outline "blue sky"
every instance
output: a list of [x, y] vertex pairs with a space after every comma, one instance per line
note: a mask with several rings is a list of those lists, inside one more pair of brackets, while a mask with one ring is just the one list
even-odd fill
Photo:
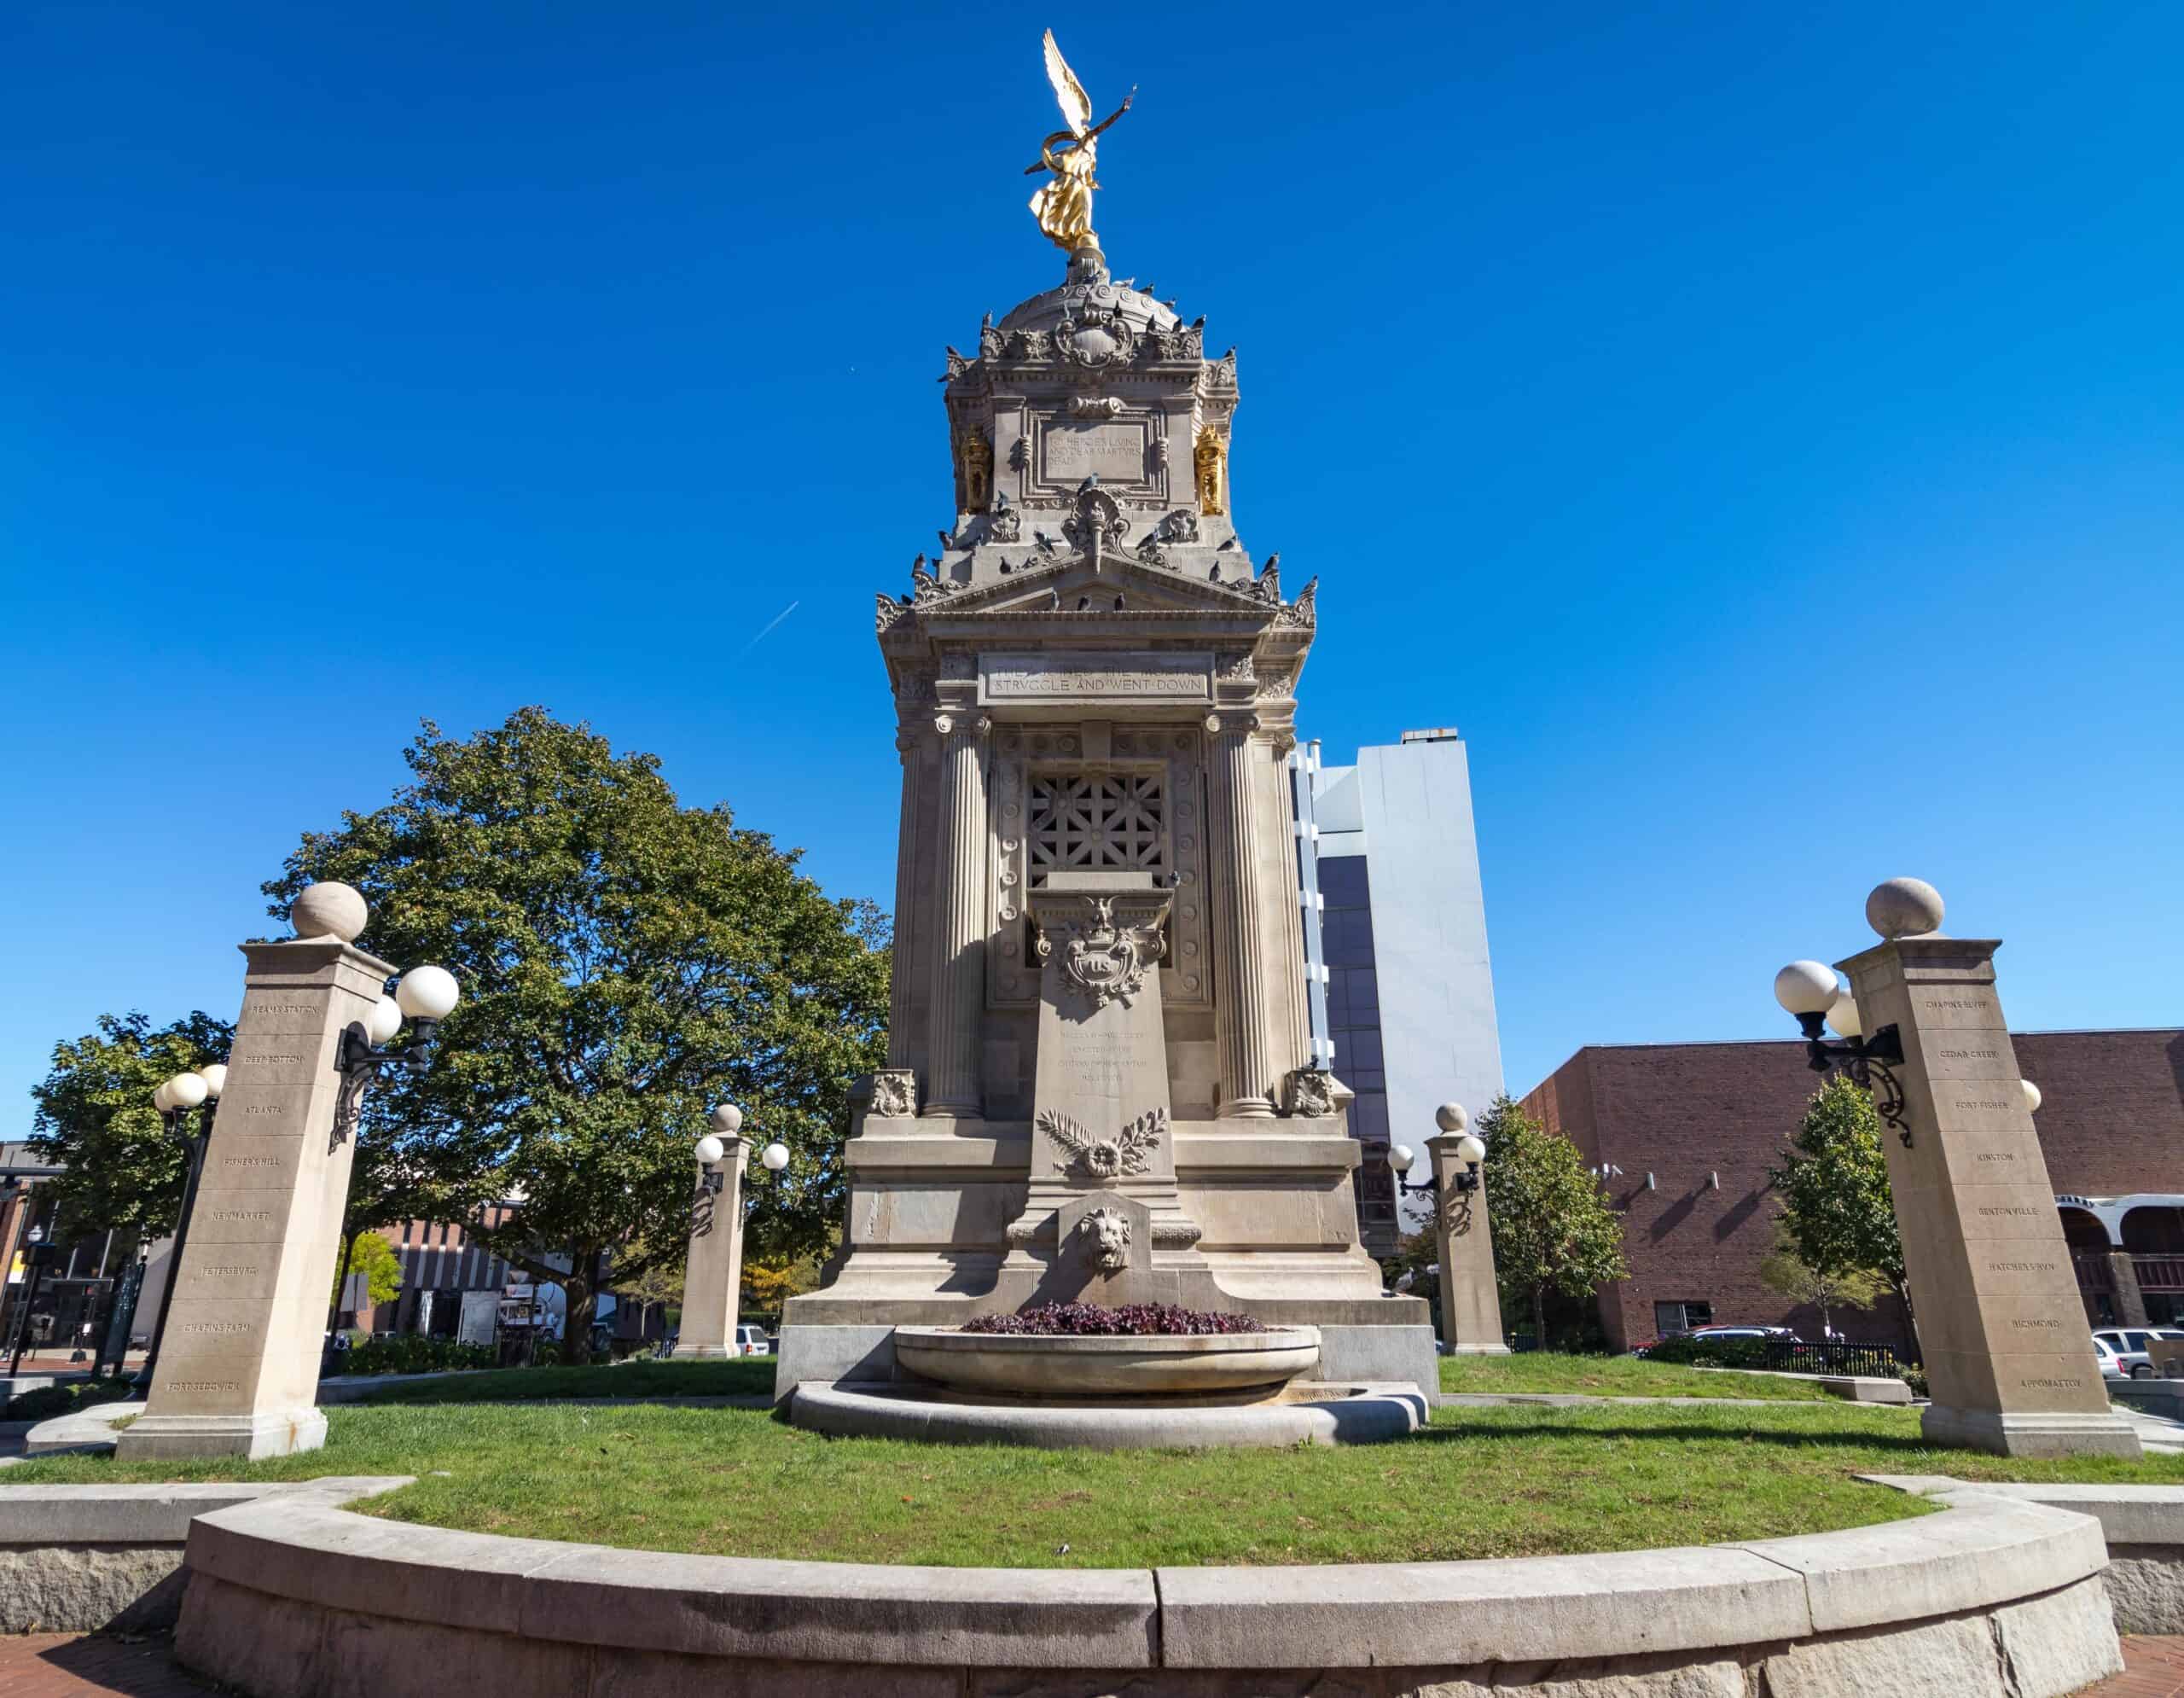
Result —
[[830, 891], [889, 898], [898, 770], [869, 607], [950, 518], [941, 349], [1060, 275], [1024, 207], [1023, 167], [1054, 121], [1037, 49], [1050, 21], [1102, 109], [1136, 81], [1139, 105], [1103, 144], [1099, 225], [1112, 259], [1240, 350], [1234, 504], [1248, 545], [1322, 583], [1302, 719], [1334, 759], [1416, 725], [1459, 724], [1470, 745], [1507, 1075], [1521, 1090], [1582, 1043], [1788, 1036], [1768, 987], [1783, 959], [1858, 948], [1868, 886], [1909, 872], [1944, 890], [1952, 930], [2001, 936], [2004, 1006], [2024, 1028], [2177, 1022], [2184, 499], [2184, 154], [2176, 143], [2184, 11], [2148, 5], [1320, 7], [1063, 10], [520, 5], [32, 4], [1, 23], [0, 643], [11, 817], [0, 854], [0, 1136], [15, 1136], [52, 1044], [108, 1009], [234, 1011], [240, 938], [263, 928], [258, 886], [302, 831], [385, 800], [419, 718], [463, 732], [533, 701], [659, 756], [677, 789], [801, 846]]

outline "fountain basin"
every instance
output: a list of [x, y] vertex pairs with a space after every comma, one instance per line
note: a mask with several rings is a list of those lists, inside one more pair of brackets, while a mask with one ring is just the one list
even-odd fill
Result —
[[951, 1328], [899, 1326], [892, 1333], [897, 1366], [927, 1380], [956, 1389], [1037, 1398], [1119, 1397], [1232, 1393], [1280, 1386], [1315, 1369], [1321, 1340], [1317, 1327], [1280, 1328], [1257, 1334], [1118, 1335], [1004, 1335], [968, 1334]]

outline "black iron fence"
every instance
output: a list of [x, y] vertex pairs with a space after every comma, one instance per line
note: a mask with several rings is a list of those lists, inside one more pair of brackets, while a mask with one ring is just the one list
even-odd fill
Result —
[[1887, 1344], [1859, 1344], [1833, 1340], [1822, 1343], [1807, 1343], [1792, 1340], [1769, 1340], [1763, 1342], [1762, 1366], [1773, 1371], [1887, 1377], [1895, 1376], [1902, 1362], [1896, 1346]]

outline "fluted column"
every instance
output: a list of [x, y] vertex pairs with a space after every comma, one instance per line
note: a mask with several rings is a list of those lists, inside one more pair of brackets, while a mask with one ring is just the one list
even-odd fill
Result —
[[893, 923], [894, 970], [891, 980], [891, 1009], [887, 1055], [890, 1067], [905, 1068], [915, 1066], [911, 1041], [913, 980], [919, 957], [913, 917], [916, 904], [916, 872], [919, 858], [917, 793], [919, 773], [919, 738], [907, 729], [897, 737], [897, 745], [903, 771], [898, 824], [898, 863]]
[[942, 742], [938, 899], [931, 952], [933, 969], [928, 1070], [923, 1114], [976, 1117], [981, 1111], [978, 1057], [985, 980], [985, 875], [989, 825], [985, 803], [983, 741], [991, 724], [985, 717], [967, 712], [939, 712], [932, 722]]
[[1261, 896], [1258, 861], [1260, 810], [1253, 774], [1255, 713], [1210, 714], [1205, 723], [1210, 737], [1210, 834], [1216, 933], [1216, 1034], [1222, 1114], [1225, 1116], [1268, 1117], [1274, 1112], [1269, 1091], [1273, 1067], [1257, 1003], [1269, 992], [1260, 916]]

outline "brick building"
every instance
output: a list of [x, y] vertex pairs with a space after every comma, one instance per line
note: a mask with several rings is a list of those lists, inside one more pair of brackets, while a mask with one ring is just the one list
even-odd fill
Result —
[[[1629, 1276], [1599, 1294], [1601, 1327], [1612, 1346], [1625, 1349], [1664, 1333], [1707, 1323], [1790, 1324], [1817, 1338], [1819, 1312], [1794, 1306], [1760, 1282], [1760, 1263], [1773, 1247], [1775, 1209], [1767, 1182], [1819, 1080], [1806, 1067], [1803, 1044], [1795, 1041], [1583, 1047], [1523, 1101], [1526, 1113], [1574, 1141], [1604, 1179], [1623, 1218]], [[2184, 1313], [2184, 1030], [2033, 1032], [2013, 1036], [2020, 1069], [2044, 1094], [2036, 1124], [2091, 1321], [2160, 1321]], [[1837, 1329], [1861, 1340], [1910, 1343], [1904, 1316], [1886, 1297], [1874, 1311], [1833, 1316]]]

